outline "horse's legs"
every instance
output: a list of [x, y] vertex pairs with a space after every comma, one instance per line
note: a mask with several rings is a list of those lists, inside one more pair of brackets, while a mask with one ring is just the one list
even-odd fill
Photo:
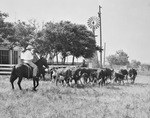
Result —
[[35, 90], [36, 86], [36, 77], [33, 77], [33, 90]]
[[19, 77], [18, 84], [18, 85], [20, 89], [21, 91], [22, 89], [21, 84], [22, 78], [23, 77]]
[[35, 87], [35, 89], [38, 87], [39, 83], [39, 78], [37, 76], [36, 80], [37, 84]]
[[42, 74], [43, 80], [45, 80], [45, 73]]
[[33, 90], [37, 90], [36, 89], [39, 84], [39, 78], [37, 77], [33, 77]]
[[10, 82], [12, 86], [12, 89], [15, 89], [14, 86], [13, 82], [18, 78], [16, 77], [11, 76], [10, 78]]

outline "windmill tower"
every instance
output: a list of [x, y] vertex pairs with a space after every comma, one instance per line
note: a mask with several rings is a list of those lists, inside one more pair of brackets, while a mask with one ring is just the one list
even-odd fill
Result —
[[[91, 16], [88, 20], [88, 23], [87, 23], [90, 29], [91, 28], [92, 29], [94, 36], [94, 40], [96, 40], [95, 37], [96, 39], [95, 30], [99, 27], [100, 23], [99, 25], [100, 21], [99, 23], [99, 18], [94, 16], [92, 18]], [[94, 55], [89, 61], [89, 67], [92, 68], [99, 68], [99, 64], [97, 51], [95, 51]]]

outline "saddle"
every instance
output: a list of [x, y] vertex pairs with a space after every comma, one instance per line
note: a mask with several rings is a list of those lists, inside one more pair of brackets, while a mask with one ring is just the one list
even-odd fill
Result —
[[29, 65], [31, 64], [25, 63], [22, 64], [28, 68], [28, 78], [31, 77], [32, 77], [33, 73], [33, 67], [31, 66]]
[[27, 67], [29, 67], [27, 68], [32, 70], [33, 69], [31, 65], [30, 67], [30, 64], [26, 63], [22, 64], [25, 65]]

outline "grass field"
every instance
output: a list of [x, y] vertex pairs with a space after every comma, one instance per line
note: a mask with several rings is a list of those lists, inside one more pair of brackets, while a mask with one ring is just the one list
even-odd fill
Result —
[[150, 118], [150, 76], [138, 75], [134, 85], [128, 84], [124, 85], [110, 84], [106, 86], [102, 87], [94, 86], [96, 87], [73, 88], [60, 86], [55, 86], [55, 84], [49, 81], [41, 81], [37, 92], [31, 91], [32, 85], [32, 81], [24, 79], [22, 82], [22, 87], [25, 90], [20, 91], [17, 84], [17, 80], [15, 83], [15, 91], [11, 90], [11, 86], [9, 82], [9, 76], [0, 76], [0, 118]]

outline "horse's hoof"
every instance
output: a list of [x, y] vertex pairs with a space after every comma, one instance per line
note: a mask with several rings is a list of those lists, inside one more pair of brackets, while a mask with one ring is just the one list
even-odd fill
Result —
[[34, 88], [31, 90], [36, 91], [38, 91]]
[[38, 90], [34, 89], [32, 90], [35, 92]]

